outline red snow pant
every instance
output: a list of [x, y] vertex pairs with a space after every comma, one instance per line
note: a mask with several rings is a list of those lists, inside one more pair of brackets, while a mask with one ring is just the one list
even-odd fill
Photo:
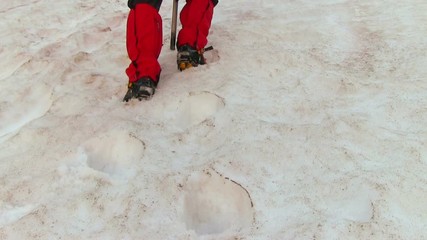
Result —
[[182, 26], [182, 28], [178, 34], [177, 45], [180, 46], [187, 44], [193, 47], [198, 50], [200, 50], [204, 48], [208, 42], [207, 38], [211, 24], [213, 16], [214, 3], [210, 0], [186, 0], [186, 4], [183, 8], [180, 14], [180, 19]]
[[127, 21], [126, 44], [128, 55], [131, 61], [130, 66], [126, 69], [126, 73], [129, 78], [129, 82], [134, 82], [143, 77], [150, 77], [153, 81], [157, 82], [159, 79], [161, 68], [157, 60], [160, 54], [162, 45], [162, 20], [156, 8], [148, 4], [137, 4], [134, 9], [130, 10]]
[[[127, 21], [126, 44], [128, 55], [131, 61], [130, 66], [125, 70], [130, 82], [134, 82], [143, 77], [149, 77], [157, 83], [159, 80], [161, 69], [158, 59], [162, 46], [162, 19], [157, 10], [161, 4], [161, 0], [139, 1], [144, 3], [133, 4], [129, 13]], [[178, 35], [177, 45], [180, 46], [187, 44], [199, 50], [205, 47], [207, 43], [207, 38], [213, 15], [213, 11], [214, 5], [211, 0], [186, 0], [186, 4], [183, 8], [180, 14], [180, 19], [182, 27]]]

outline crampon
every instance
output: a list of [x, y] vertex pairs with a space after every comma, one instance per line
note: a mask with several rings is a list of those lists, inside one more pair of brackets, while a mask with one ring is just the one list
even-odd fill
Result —
[[155, 93], [156, 85], [157, 85], [151, 78], [147, 77], [144, 77], [135, 82], [129, 82], [128, 86], [128, 90], [123, 99], [123, 101], [127, 102], [134, 98], [140, 100], [140, 101], [145, 100], [150, 100], [154, 94]]
[[203, 58], [203, 53], [207, 51], [213, 50], [212, 46], [205, 48], [199, 51], [188, 45], [184, 45], [178, 48], [177, 61], [177, 66], [180, 71], [193, 67], [197, 67], [198, 65], [202, 65], [206, 64], [206, 61], [204, 57]]

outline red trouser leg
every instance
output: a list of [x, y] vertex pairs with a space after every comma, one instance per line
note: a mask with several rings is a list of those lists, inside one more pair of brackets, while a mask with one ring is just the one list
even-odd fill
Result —
[[156, 82], [159, 80], [161, 69], [158, 59], [162, 46], [162, 20], [157, 10], [152, 6], [148, 4], [137, 4], [135, 8], [130, 10], [127, 22], [126, 44], [128, 55], [131, 61], [131, 65], [125, 70], [130, 82], [134, 82], [143, 77], [148, 76]]
[[185, 5], [182, 10], [180, 14], [180, 20], [182, 24], [182, 28], [178, 35], [178, 46], [181, 46], [187, 44], [199, 50], [205, 47], [208, 41], [207, 38], [211, 24], [213, 13], [214, 6], [211, 0], [187, 0]]

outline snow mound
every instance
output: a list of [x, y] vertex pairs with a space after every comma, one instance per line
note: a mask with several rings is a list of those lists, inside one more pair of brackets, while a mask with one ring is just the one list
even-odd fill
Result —
[[250, 227], [254, 219], [253, 206], [249, 193], [239, 184], [233, 181], [223, 177], [216, 172], [205, 170], [206, 171], [193, 173], [189, 178], [185, 187], [184, 206], [184, 220], [188, 229], [193, 230], [199, 235], [216, 234], [220, 234], [228, 230], [233, 230], [238, 231], [244, 228]]

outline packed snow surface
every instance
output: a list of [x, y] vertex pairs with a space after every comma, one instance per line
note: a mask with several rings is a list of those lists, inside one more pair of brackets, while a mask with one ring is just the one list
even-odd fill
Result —
[[127, 81], [124, 71], [129, 63], [125, 46], [127, 5], [125, 0], [86, 1], [44, 0], [17, 0], [0, 2], [0, 239], [145, 239], [149, 240], [186, 239], [427, 239], [427, 2], [423, 0], [390, 1], [302, 0], [220, 1], [216, 8], [209, 39], [215, 50], [205, 53], [209, 64], [181, 72], [176, 69], [176, 52], [169, 50], [172, 1], [164, 1], [160, 12], [164, 22], [164, 46], [159, 60], [163, 69], [157, 92], [151, 101], [122, 103]]

